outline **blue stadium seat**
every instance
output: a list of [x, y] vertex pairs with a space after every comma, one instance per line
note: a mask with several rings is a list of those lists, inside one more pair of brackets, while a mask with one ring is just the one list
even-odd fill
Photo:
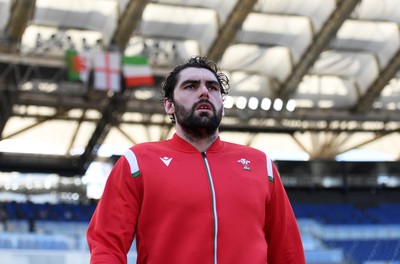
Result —
[[9, 249], [13, 248], [12, 240], [10, 238], [6, 237], [0, 237], [0, 249]]

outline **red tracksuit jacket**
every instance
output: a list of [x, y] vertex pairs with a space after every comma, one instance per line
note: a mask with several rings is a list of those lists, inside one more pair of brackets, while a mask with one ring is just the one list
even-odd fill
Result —
[[137, 264], [278, 264], [305, 263], [303, 247], [295, 217], [278, 173], [272, 161], [261, 151], [251, 148], [222, 141], [218, 138], [205, 153], [200, 153], [191, 145], [175, 134], [171, 140], [138, 144], [129, 149], [118, 161], [109, 176], [105, 189], [89, 225], [87, 237], [91, 254], [91, 263], [126, 263], [129, 250], [135, 235], [138, 255]]

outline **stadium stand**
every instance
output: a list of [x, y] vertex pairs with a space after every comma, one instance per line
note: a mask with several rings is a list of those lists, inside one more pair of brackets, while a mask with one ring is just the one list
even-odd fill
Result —
[[[299, 224], [307, 261], [310, 264], [394, 264], [398, 264], [400, 260], [400, 204], [394, 203], [383, 203], [373, 206], [361, 208], [350, 204], [342, 203], [321, 204], [301, 203], [294, 203], [293, 208]], [[0, 227], [0, 252], [39, 250], [46, 252], [62, 252], [84, 254], [87, 260], [89, 254], [85, 236], [87, 225], [95, 208], [96, 204], [44, 204], [8, 202], [1, 202], [0, 207], [1, 222]], [[136, 252], [133, 244], [129, 257], [129, 263], [135, 263]], [[63, 258], [59, 256], [54, 258]]]
[[[400, 260], [400, 204], [394, 204], [384, 203], [374, 207], [362, 208], [358, 208], [349, 204], [294, 204], [294, 210], [299, 223], [306, 252], [307, 250], [324, 249], [338, 249], [342, 251], [343, 255], [343, 259], [338, 259], [340, 263], [366, 263], [369, 261], [375, 261], [375, 263], [395, 263]], [[307, 247], [310, 237], [314, 238], [314, 248]], [[319, 259], [316, 263], [322, 263]]]

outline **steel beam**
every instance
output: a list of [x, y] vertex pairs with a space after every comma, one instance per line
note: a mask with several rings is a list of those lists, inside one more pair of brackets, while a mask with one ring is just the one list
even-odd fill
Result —
[[35, 5], [37, 0], [12, 0], [11, 12], [8, 23], [5, 28], [6, 40], [6, 45], [0, 46], [0, 50], [11, 52], [17, 51], [15, 46], [20, 43], [21, 39], [26, 27], [28, 24], [34, 13]]
[[358, 102], [354, 110], [357, 112], [365, 112], [371, 109], [373, 103], [375, 99], [379, 98], [383, 90], [392, 78], [396, 77], [396, 73], [400, 70], [400, 48], [384, 70], [382, 70], [378, 77], [372, 84], [368, 89], [358, 100]]
[[115, 44], [122, 53], [125, 50], [126, 46], [134, 31], [138, 25], [141, 20], [143, 11], [149, 1], [147, 0], [130, 0], [118, 22], [117, 30], [115, 31], [110, 44], [111, 45]]
[[218, 34], [207, 55], [212, 61], [218, 62], [222, 57], [224, 53], [229, 46], [233, 41], [238, 31], [242, 26], [243, 23], [257, 2], [257, 0], [238, 0], [236, 5], [227, 20], [225, 24], [219, 29]]
[[338, 1], [338, 5], [336, 9], [320, 31], [314, 38], [311, 44], [307, 50], [302, 56], [300, 61], [294, 68], [292, 74], [288, 78], [284, 84], [282, 84], [280, 89], [277, 93], [277, 97], [285, 100], [289, 99], [296, 90], [303, 77], [304, 77], [317, 59], [322, 51], [326, 48], [331, 40], [335, 35], [338, 30], [348, 17], [360, 1], [361, 0], [345, 0], [341, 1]]

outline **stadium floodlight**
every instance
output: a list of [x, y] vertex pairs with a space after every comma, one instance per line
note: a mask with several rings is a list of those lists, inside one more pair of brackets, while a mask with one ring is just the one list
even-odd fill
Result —
[[224, 108], [231, 109], [233, 106], [234, 102], [233, 97], [228, 95], [228, 96], [225, 97], [224, 102]]
[[296, 106], [296, 104], [295, 100], [291, 99], [287, 102], [286, 106], [286, 110], [290, 112], [293, 112], [295, 110]]
[[266, 111], [270, 109], [271, 105], [271, 100], [268, 98], [263, 98], [262, 102], [261, 103], [261, 108]]
[[239, 109], [245, 109], [247, 104], [247, 98], [242, 96], [239, 96], [236, 101], [236, 107]]
[[248, 107], [253, 110], [256, 110], [258, 108], [259, 100], [255, 97], [251, 97], [248, 102]]
[[274, 100], [273, 106], [274, 110], [279, 111], [281, 111], [283, 106], [283, 102], [282, 99], [278, 98]]

